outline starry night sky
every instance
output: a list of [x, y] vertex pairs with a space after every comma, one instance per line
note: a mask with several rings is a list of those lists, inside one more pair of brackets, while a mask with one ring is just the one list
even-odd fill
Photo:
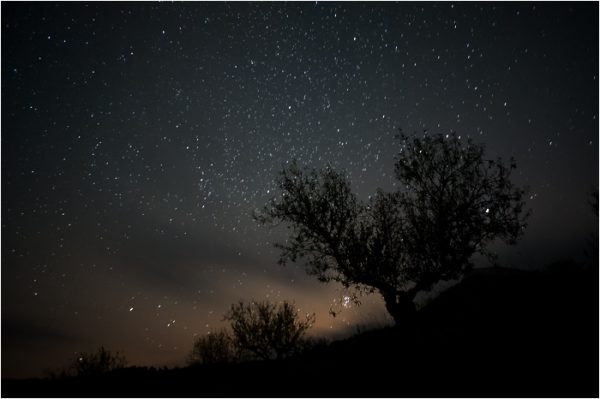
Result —
[[230, 3], [2, 3], [2, 13], [2, 377], [40, 376], [45, 369], [66, 364], [79, 351], [92, 351], [101, 345], [123, 351], [133, 365], [182, 365], [195, 337], [224, 326], [222, 315], [236, 299], [293, 299], [302, 312], [317, 312], [313, 335], [331, 336], [353, 330], [357, 324], [383, 324], [390, 321], [378, 296], [363, 297], [363, 306], [346, 308], [335, 318], [328, 314], [330, 307], [343, 308], [346, 292], [336, 285], [323, 285], [305, 274], [302, 264], [279, 267], [273, 243], [283, 238], [282, 232], [257, 225], [251, 214], [277, 193], [274, 178], [283, 165], [296, 157], [301, 165], [320, 167], [329, 163], [346, 172], [363, 200], [377, 188], [394, 189], [393, 162], [399, 143], [393, 138], [400, 126], [405, 132], [458, 133], [486, 144], [489, 157], [516, 157], [518, 167], [513, 181], [530, 187], [526, 203], [533, 213], [525, 236], [516, 247], [497, 246], [501, 265], [533, 269], [563, 258], [584, 261], [585, 238], [599, 227], [587, 201], [598, 180], [598, 3]]

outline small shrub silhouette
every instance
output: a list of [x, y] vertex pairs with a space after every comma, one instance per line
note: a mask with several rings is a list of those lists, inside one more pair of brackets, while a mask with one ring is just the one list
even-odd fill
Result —
[[259, 302], [252, 301], [249, 305], [240, 300], [237, 304], [233, 304], [224, 319], [230, 321], [234, 337], [234, 344], [241, 355], [250, 354], [260, 359], [280, 359], [299, 352], [306, 346], [304, 336], [307, 330], [311, 327], [315, 320], [315, 314], [307, 314], [304, 318], [300, 318], [293, 302], [284, 301], [278, 304], [274, 304], [267, 301]]
[[128, 363], [124, 355], [118, 352], [113, 353], [101, 346], [96, 353], [87, 353], [83, 352], [79, 354], [77, 358], [70, 364], [62, 375], [65, 376], [65, 375], [78, 377], [89, 377], [101, 375], [114, 370], [126, 367]]
[[234, 362], [237, 358], [235, 349], [233, 339], [227, 331], [223, 330], [210, 334], [205, 336], [199, 337], [194, 341], [193, 348], [188, 358], [188, 364], [192, 365], [201, 364], [213, 364]]

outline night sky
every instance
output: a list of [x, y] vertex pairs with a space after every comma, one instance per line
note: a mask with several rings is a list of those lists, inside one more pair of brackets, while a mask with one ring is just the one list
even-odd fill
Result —
[[[347, 303], [345, 290], [333, 284], [326, 285], [305, 274], [302, 264], [280, 267], [273, 243], [284, 238], [283, 231], [257, 225], [251, 214], [277, 193], [274, 179], [281, 167], [294, 158], [302, 165], [321, 167], [328, 163], [345, 172], [363, 200], [377, 188], [394, 189], [393, 161], [400, 144], [393, 138], [400, 126], [405, 132], [456, 133], [486, 144], [489, 157], [516, 157], [515, 183], [530, 186], [526, 204], [533, 212], [526, 234], [516, 247], [496, 246], [502, 266], [535, 269], [562, 258], [585, 262], [585, 239], [599, 227], [588, 201], [589, 194], [598, 183], [598, 3], [120, 3], [1, 3], [2, 12], [2, 326], [2, 377], [41, 376], [46, 368], [63, 366], [79, 351], [92, 351], [101, 345], [123, 351], [132, 365], [183, 365], [194, 338], [224, 326], [222, 315], [237, 299], [294, 299], [301, 312], [317, 312], [312, 335], [333, 336], [355, 331], [357, 323], [382, 325], [390, 321], [377, 294], [363, 298], [361, 308]], [[327, 312], [332, 307], [343, 311], [335, 319]]]

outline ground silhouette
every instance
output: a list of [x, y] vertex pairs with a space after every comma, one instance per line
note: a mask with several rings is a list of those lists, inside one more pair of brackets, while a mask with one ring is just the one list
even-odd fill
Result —
[[476, 269], [465, 277], [462, 282], [444, 292], [418, 312], [413, 324], [368, 331], [343, 340], [317, 346], [305, 353], [281, 360], [195, 366], [175, 369], [160, 369], [132, 367], [113, 371], [99, 377], [56, 380], [2, 380], [2, 396], [37, 396], [86, 397], [92, 396], [199, 397], [295, 397], [299, 396], [352, 397], [438, 397], [442, 396], [481, 397], [598, 397], [598, 269], [579, 269], [571, 263], [554, 265], [551, 271], [534, 272], [500, 268]]

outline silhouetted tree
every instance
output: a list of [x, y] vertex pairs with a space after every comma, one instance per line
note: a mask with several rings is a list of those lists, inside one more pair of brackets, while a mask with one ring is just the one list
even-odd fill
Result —
[[116, 369], [127, 367], [127, 359], [121, 354], [119, 352], [113, 353], [101, 346], [96, 353], [80, 353], [77, 357], [67, 369], [67, 374], [79, 377], [87, 377], [100, 375]]
[[261, 302], [252, 301], [249, 305], [240, 300], [237, 304], [233, 304], [224, 319], [230, 321], [234, 337], [234, 345], [242, 352], [246, 351], [261, 359], [280, 359], [298, 352], [303, 346], [304, 335], [314, 322], [315, 315], [308, 314], [303, 318], [299, 317], [298, 313], [294, 306], [293, 302], [284, 301], [278, 304], [274, 304], [267, 301]]
[[388, 311], [397, 324], [415, 313], [414, 297], [420, 290], [428, 290], [438, 281], [456, 278], [472, 267], [470, 259], [476, 253], [494, 257], [486, 246], [497, 237], [511, 244], [522, 234], [528, 213], [523, 211], [523, 190], [514, 186], [510, 180], [510, 172], [516, 167], [513, 159], [507, 167], [501, 160], [484, 160], [484, 146], [473, 143], [470, 139], [462, 140], [456, 134], [410, 137], [400, 133], [401, 147], [395, 163], [395, 174], [400, 183], [398, 192], [386, 193], [379, 189], [367, 204], [358, 200], [344, 175], [328, 167], [322, 170], [301, 169], [294, 161], [281, 172], [278, 180], [281, 196], [272, 200], [256, 218], [263, 223], [286, 222], [291, 232], [285, 243], [275, 244], [281, 250], [280, 263], [306, 259], [308, 273], [316, 275], [321, 281], [338, 281], [346, 287], [354, 286], [369, 292], [378, 291], [383, 297]]
[[189, 364], [205, 364], [228, 363], [236, 360], [236, 355], [233, 340], [229, 333], [224, 330], [218, 332], [209, 334], [205, 336], [199, 337], [194, 341], [193, 348], [189, 356], [188, 361]]

